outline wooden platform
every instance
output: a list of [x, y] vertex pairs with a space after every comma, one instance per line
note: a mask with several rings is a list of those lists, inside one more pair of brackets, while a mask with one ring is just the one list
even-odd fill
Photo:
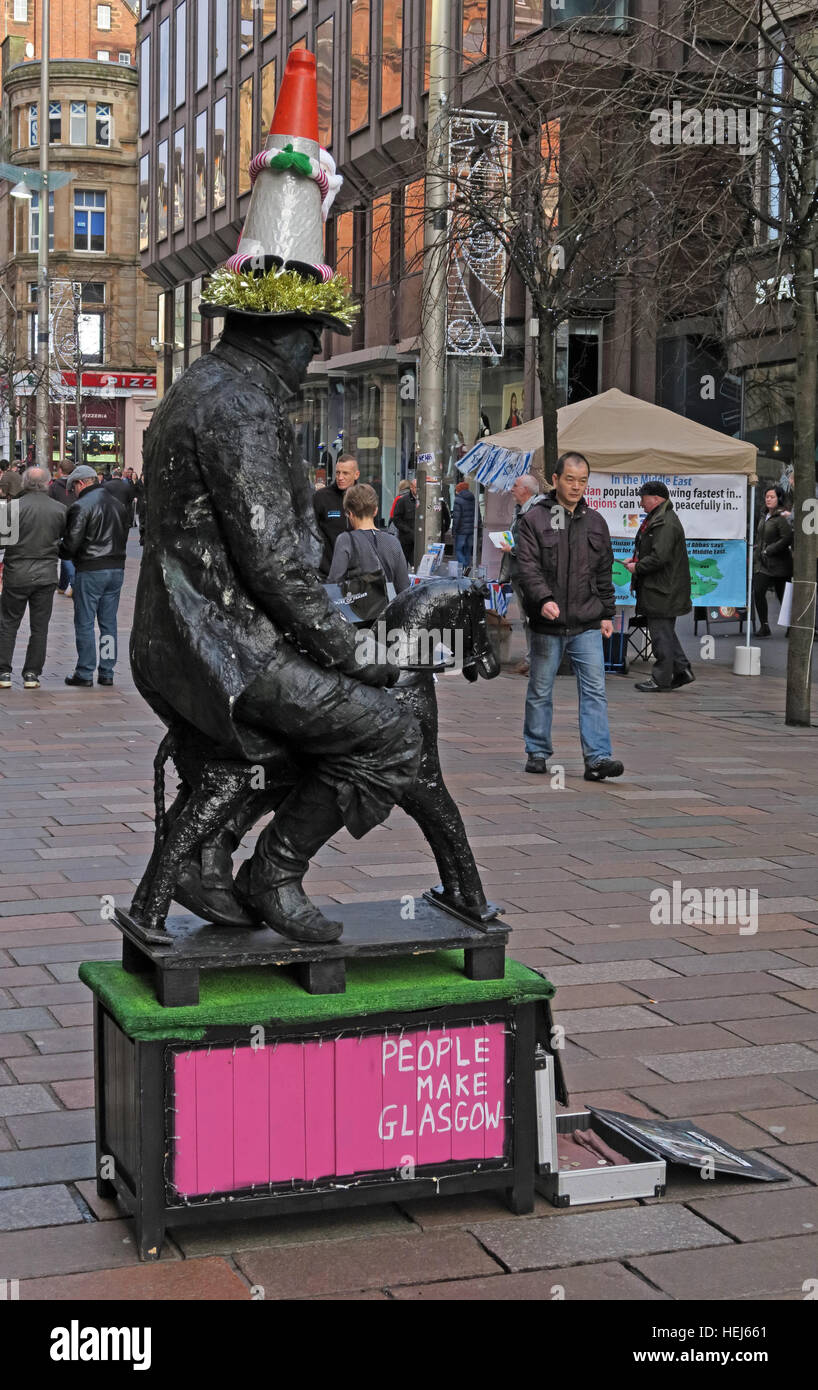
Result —
[[304, 990], [315, 995], [345, 992], [345, 961], [357, 957], [395, 957], [455, 949], [464, 950], [464, 974], [473, 981], [503, 978], [509, 928], [495, 921], [479, 928], [425, 898], [417, 898], [414, 919], [403, 918], [401, 901], [333, 906], [329, 915], [343, 922], [343, 935], [337, 942], [313, 945], [291, 941], [268, 928], [259, 930], [214, 926], [189, 913], [168, 918], [166, 925], [170, 940], [167, 944], [145, 941], [137, 921], [118, 908], [114, 919], [123, 935], [122, 968], [131, 973], [153, 973], [158, 1002], [169, 1007], [198, 1005], [200, 971], [253, 966], [295, 967]]

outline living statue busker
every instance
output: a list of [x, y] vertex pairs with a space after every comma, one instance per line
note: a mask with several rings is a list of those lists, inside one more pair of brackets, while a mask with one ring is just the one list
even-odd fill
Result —
[[229, 758], [258, 764], [284, 746], [303, 774], [286, 794], [236, 878], [234, 893], [253, 921], [304, 942], [335, 941], [343, 930], [308, 900], [301, 883], [310, 859], [343, 825], [357, 838], [382, 821], [416, 778], [420, 744], [419, 726], [388, 689], [400, 675], [395, 664], [356, 662], [355, 630], [336, 612], [317, 575], [310, 487], [304, 464], [296, 453], [287, 410], [327, 327], [347, 333], [353, 313], [346, 286], [323, 262], [322, 220], [340, 183], [330, 157], [319, 148], [315, 56], [298, 49], [289, 56], [267, 145], [250, 163], [254, 190], [237, 253], [212, 279], [201, 312], [224, 315], [224, 332], [211, 352], [197, 360], [163, 397], [145, 439], [144, 472], [147, 511], [144, 552], [136, 598], [131, 654], [135, 682], [145, 699], [168, 724], [184, 721]]

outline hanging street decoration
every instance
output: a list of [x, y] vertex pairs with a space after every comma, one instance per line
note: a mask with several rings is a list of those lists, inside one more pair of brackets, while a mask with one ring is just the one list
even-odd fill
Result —
[[447, 355], [500, 357], [504, 350], [504, 320], [507, 256], [491, 225], [502, 218], [508, 182], [508, 123], [483, 112], [463, 111], [453, 113], [449, 125], [450, 245], [447, 279]]

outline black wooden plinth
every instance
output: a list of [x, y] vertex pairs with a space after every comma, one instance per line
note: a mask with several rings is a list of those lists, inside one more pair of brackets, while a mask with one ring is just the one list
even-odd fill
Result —
[[123, 968], [130, 973], [148, 973], [154, 976], [157, 1000], [168, 1008], [198, 1004], [200, 971], [258, 966], [295, 967], [302, 987], [311, 994], [344, 993], [346, 962], [353, 959], [413, 955], [451, 949], [463, 949], [465, 976], [476, 981], [503, 978], [508, 928], [495, 920], [486, 926], [471, 925], [467, 919], [424, 897], [414, 900], [414, 916], [406, 919], [404, 901], [333, 906], [331, 916], [343, 923], [343, 937], [327, 945], [294, 942], [269, 929], [226, 928], [209, 924], [191, 914], [169, 917], [166, 943], [145, 940], [138, 921], [118, 908], [115, 921], [123, 935]]

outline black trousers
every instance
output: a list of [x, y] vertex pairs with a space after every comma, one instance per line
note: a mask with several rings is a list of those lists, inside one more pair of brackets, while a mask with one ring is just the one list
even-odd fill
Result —
[[690, 663], [675, 632], [676, 618], [648, 617], [647, 622], [655, 663], [652, 674], [656, 684], [665, 689], [671, 686], [673, 676], [689, 670]]
[[773, 588], [780, 603], [782, 601], [787, 580], [782, 577], [774, 577], [758, 571], [753, 574], [752, 594], [759, 625], [768, 625], [768, 614], [767, 593], [769, 589]]
[[0, 672], [11, 671], [14, 651], [18, 630], [27, 606], [29, 610], [30, 624], [30, 636], [23, 666], [23, 673], [41, 674], [46, 656], [48, 630], [52, 609], [56, 583], [14, 586], [6, 582], [0, 595]]

